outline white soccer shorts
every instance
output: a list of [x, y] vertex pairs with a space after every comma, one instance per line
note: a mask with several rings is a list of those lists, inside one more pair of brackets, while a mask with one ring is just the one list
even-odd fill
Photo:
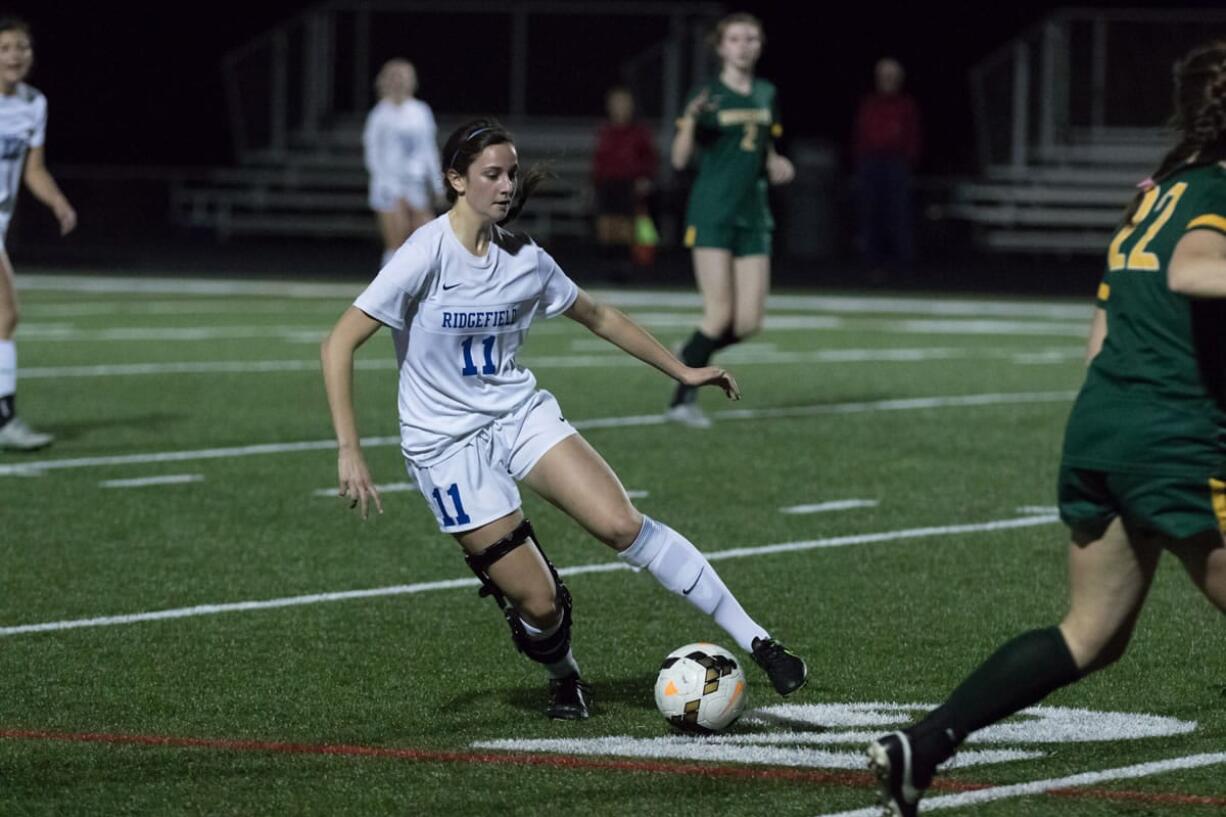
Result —
[[452, 534], [473, 530], [520, 509], [522, 502], [517, 484], [555, 444], [577, 432], [563, 416], [558, 402], [548, 391], [538, 390], [525, 404], [465, 439], [428, 468], [407, 463], [408, 471], [435, 516], [441, 531]]

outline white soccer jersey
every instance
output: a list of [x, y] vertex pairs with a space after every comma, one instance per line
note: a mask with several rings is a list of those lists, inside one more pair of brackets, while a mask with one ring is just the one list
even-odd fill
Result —
[[417, 466], [429, 466], [445, 457], [449, 447], [524, 404], [537, 391], [535, 375], [517, 362], [516, 355], [535, 316], [553, 317], [568, 310], [579, 291], [550, 255], [528, 239], [497, 228], [484, 258], [469, 254], [454, 233], [446, 213], [417, 230], [355, 301], [355, 307], [392, 328], [399, 369], [399, 412], [403, 453]]
[[39, 91], [24, 83], [19, 83], [12, 95], [0, 95], [0, 236], [6, 227], [13, 211], [21, 181], [24, 163], [29, 148], [44, 145], [47, 114], [47, 100]]
[[436, 135], [437, 129], [431, 110], [427, 104], [417, 99], [408, 99], [399, 104], [383, 98], [368, 114], [363, 134], [363, 141], [366, 167], [374, 180], [382, 179], [397, 184], [412, 182], [428, 181], [437, 195], [444, 191]]

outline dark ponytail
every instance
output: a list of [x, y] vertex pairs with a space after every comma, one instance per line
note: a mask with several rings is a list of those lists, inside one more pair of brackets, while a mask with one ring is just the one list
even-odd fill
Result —
[[[459, 195], [451, 183], [447, 173], [453, 170], [465, 178], [471, 164], [488, 146], [500, 144], [514, 145], [513, 135], [494, 118], [482, 118], [467, 122], [451, 133], [444, 146], [442, 153], [444, 182], [447, 200], [453, 204], [457, 201]], [[554, 175], [546, 166], [535, 165], [518, 173], [510, 208], [507, 214], [498, 224], [505, 225], [517, 217], [533, 192], [542, 182]]]
[[1207, 165], [1226, 160], [1226, 41], [1215, 41], [1194, 49], [1174, 66], [1175, 110], [1169, 125], [1179, 133], [1179, 142], [1166, 155], [1158, 167], [1133, 199], [1125, 214], [1124, 225], [1131, 224], [1146, 192], [1152, 184], [1159, 183], [1172, 173], [1189, 166]]

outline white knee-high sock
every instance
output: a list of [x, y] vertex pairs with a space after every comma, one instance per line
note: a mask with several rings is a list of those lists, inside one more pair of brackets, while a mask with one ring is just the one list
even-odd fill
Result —
[[14, 340], [0, 340], [0, 397], [6, 397], [15, 394], [17, 375], [17, 361], [15, 344]]
[[769, 634], [749, 616], [706, 559], [691, 542], [666, 525], [645, 516], [643, 526], [634, 543], [618, 556], [637, 570], [645, 569], [671, 592], [683, 596], [693, 605], [707, 614], [736, 641], [743, 651], [751, 651], [754, 638], [767, 638]]
[[[565, 657], [556, 662], [543, 665], [551, 678], [559, 679], [568, 677], [575, 674], [579, 674], [579, 667], [569, 647]], [[520, 621], [528, 638], [537, 641], [545, 639], [554, 635], [562, 625], [562, 621], [547, 629], [541, 629], [531, 624], [521, 616]]]

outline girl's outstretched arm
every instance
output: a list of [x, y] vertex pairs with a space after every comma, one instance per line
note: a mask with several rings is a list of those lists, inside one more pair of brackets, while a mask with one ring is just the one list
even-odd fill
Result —
[[729, 398], [735, 400], [740, 399], [740, 390], [731, 374], [718, 367], [691, 368], [678, 359], [653, 336], [616, 308], [596, 302], [581, 289], [574, 303], [564, 314], [584, 326], [594, 334], [617, 346], [631, 355], [651, 365], [678, 381], [688, 386], [716, 385], [723, 389]]

